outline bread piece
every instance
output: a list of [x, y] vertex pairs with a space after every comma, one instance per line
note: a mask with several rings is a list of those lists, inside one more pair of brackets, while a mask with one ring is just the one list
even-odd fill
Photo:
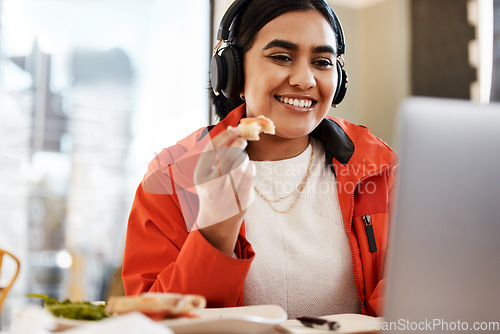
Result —
[[262, 115], [254, 118], [253, 117], [245, 118], [241, 119], [237, 127], [239, 131], [239, 135], [244, 138], [251, 141], [257, 141], [261, 138], [259, 136], [260, 132], [268, 134], [275, 134], [275, 127], [273, 122], [268, 118]]
[[204, 308], [206, 305], [206, 299], [200, 295], [195, 295], [171, 293], [146, 293], [137, 296], [119, 297], [110, 297], [106, 306], [106, 312], [113, 314], [121, 314], [136, 311], [140, 312], [156, 320], [175, 317], [185, 316], [189, 316], [189, 312], [198, 308]]

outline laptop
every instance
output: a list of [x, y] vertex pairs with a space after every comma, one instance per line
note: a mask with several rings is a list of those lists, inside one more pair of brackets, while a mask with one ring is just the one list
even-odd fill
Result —
[[401, 160], [397, 196], [393, 219], [386, 293], [384, 320], [381, 331], [387, 333], [500, 333], [500, 104], [479, 105], [468, 101], [445, 99], [411, 97], [402, 104], [400, 112], [400, 141], [398, 146]]

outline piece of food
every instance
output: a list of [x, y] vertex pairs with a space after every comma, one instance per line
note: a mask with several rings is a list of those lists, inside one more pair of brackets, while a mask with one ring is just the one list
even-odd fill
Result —
[[105, 304], [94, 304], [88, 301], [76, 302], [72, 302], [68, 299], [61, 301], [42, 294], [27, 294], [27, 297], [32, 297], [44, 299], [44, 307], [56, 317], [78, 320], [100, 320], [110, 316], [105, 310]]
[[275, 127], [273, 122], [268, 118], [262, 115], [254, 118], [253, 117], [245, 118], [241, 119], [241, 120], [237, 127], [240, 136], [248, 140], [254, 141], [258, 141], [260, 139], [259, 134], [262, 132], [268, 134], [275, 134]]
[[206, 305], [206, 300], [203, 296], [197, 295], [170, 293], [145, 293], [137, 296], [119, 297], [110, 297], [106, 307], [106, 311], [111, 314], [121, 314], [134, 311], [140, 312], [155, 320], [159, 320], [167, 318], [172, 318], [190, 316], [189, 312], [198, 308], [204, 308]]

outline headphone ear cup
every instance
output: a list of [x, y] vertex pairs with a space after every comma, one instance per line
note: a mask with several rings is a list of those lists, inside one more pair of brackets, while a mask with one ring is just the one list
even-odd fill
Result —
[[348, 86], [348, 77], [341, 64], [338, 60], [337, 62], [337, 66], [338, 78], [337, 86], [334, 98], [332, 104], [332, 105], [336, 105], [340, 103], [344, 98], [345, 97]]
[[226, 66], [227, 72], [227, 80], [223, 89], [222, 87], [222, 92], [226, 98], [233, 98], [237, 97], [242, 90], [243, 86], [243, 63], [241, 60], [241, 56], [238, 50], [233, 46], [227, 46], [223, 51], [221, 55], [223, 58]]
[[215, 94], [217, 95], [221, 93], [221, 89], [226, 86], [227, 76], [225, 62], [223, 57], [216, 53], [212, 56], [210, 64], [210, 78], [211, 86]]

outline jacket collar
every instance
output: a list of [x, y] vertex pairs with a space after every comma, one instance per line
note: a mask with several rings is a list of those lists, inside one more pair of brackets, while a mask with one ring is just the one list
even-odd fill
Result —
[[339, 124], [330, 119], [324, 118], [312, 133], [311, 136], [320, 140], [325, 145], [325, 153], [327, 161], [331, 162], [334, 158], [344, 166], [348, 163], [354, 153], [354, 144], [350, 137], [346, 133]]

